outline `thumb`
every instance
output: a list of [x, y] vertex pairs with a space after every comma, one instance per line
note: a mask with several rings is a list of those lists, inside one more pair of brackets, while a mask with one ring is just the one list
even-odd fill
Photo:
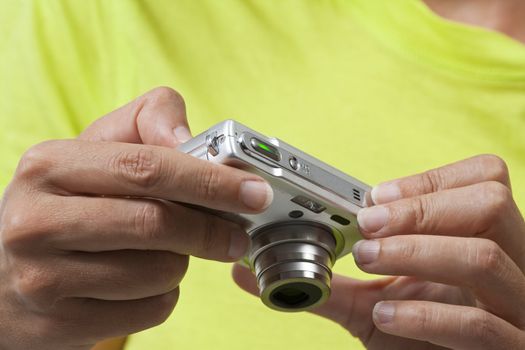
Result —
[[160, 87], [152, 90], [123, 106], [95, 121], [84, 131], [80, 134], [79, 139], [94, 141], [107, 141], [145, 144], [172, 147], [184, 142], [191, 138], [186, 116], [185, 104], [181, 95], [173, 89], [165, 87]]
[[[363, 281], [335, 274], [332, 276], [331, 289], [331, 294], [327, 302], [311, 311], [313, 313], [338, 323], [354, 335], [362, 339], [366, 339], [374, 326], [372, 319], [372, 311], [375, 304], [382, 299], [383, 289], [390, 284], [395, 277], [390, 277], [369, 281]], [[234, 280], [241, 288], [250, 293], [257, 296], [259, 295], [256, 279], [252, 272], [247, 268], [238, 264], [234, 264], [232, 271], [232, 275]]]

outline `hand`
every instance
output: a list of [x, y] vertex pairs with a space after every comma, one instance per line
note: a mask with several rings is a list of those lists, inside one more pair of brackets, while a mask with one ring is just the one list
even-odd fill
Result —
[[158, 88], [95, 122], [76, 140], [49, 141], [32, 147], [22, 158], [13, 180], [6, 190], [0, 208], [0, 349], [89, 349], [99, 340], [132, 333], [161, 323], [168, 317], [177, 302], [180, 282], [188, 266], [188, 254], [220, 261], [234, 261], [243, 256], [249, 244], [249, 237], [237, 225], [176, 203], [183, 202], [228, 211], [254, 213], [264, 209], [271, 202], [272, 190], [261, 178], [233, 168], [214, 165], [173, 150], [179, 141], [190, 137], [187, 125], [183, 100], [175, 91], [165, 88]]
[[[381, 184], [371, 192], [375, 206], [360, 210], [358, 220], [364, 239], [354, 246], [353, 252], [357, 265], [365, 272], [394, 276], [372, 281], [362, 281], [335, 275], [332, 282], [332, 294], [328, 302], [313, 312], [338, 323], [360, 339], [368, 349], [489, 349], [525, 349], [525, 223], [512, 197], [506, 164], [497, 157], [485, 154], [421, 174]], [[254, 278], [246, 268], [235, 266], [233, 273], [235, 281], [243, 288], [255, 294], [257, 290]]]

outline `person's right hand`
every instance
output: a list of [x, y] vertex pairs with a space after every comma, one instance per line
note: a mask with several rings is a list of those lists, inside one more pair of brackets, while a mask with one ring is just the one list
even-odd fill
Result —
[[[371, 191], [372, 206], [360, 210], [356, 218], [364, 239], [354, 244], [352, 254], [359, 268], [366, 272], [391, 276], [368, 281], [334, 274], [331, 285], [331, 296], [324, 305], [311, 311], [336, 322], [362, 341], [368, 350], [441, 350], [445, 349], [466, 350], [525, 349], [525, 221], [512, 195], [507, 165], [499, 157], [492, 155], [481, 155], [418, 174], [382, 183]], [[250, 270], [239, 265], [233, 269], [234, 279], [242, 288], [255, 295], [259, 295], [255, 277]]]
[[32, 147], [22, 158], [12, 181], [6, 190], [0, 208], [0, 349], [89, 349], [100, 340], [136, 332], [161, 323], [168, 317], [177, 302], [180, 282], [188, 266], [188, 255], [221, 261], [234, 261], [243, 256], [249, 246], [249, 237], [236, 224], [176, 203], [183, 202], [225, 211], [255, 213], [268, 206], [272, 198], [271, 188], [259, 177], [230, 167], [214, 165], [181, 153], [173, 149], [181, 140], [189, 137], [183, 101], [179, 94], [168, 88], [158, 88], [98, 120], [75, 140], [48, 141]]

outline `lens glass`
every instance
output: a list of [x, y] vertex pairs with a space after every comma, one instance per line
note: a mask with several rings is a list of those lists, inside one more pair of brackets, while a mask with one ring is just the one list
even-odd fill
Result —
[[290, 309], [303, 308], [311, 305], [317, 302], [322, 297], [322, 292], [319, 287], [309, 283], [303, 282], [292, 282], [279, 286], [271, 293], [270, 298], [271, 302], [280, 307]]

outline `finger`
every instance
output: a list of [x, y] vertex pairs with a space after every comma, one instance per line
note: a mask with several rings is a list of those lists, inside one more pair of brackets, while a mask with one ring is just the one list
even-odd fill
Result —
[[494, 181], [499, 182], [510, 189], [510, 182], [508, 169], [506, 164], [500, 157], [493, 155], [479, 155], [474, 157], [431, 170], [415, 175], [382, 183], [372, 189], [371, 194], [372, 199], [375, 204], [382, 204], [401, 199], [444, 190], [466, 186], [481, 182]]
[[234, 280], [241, 288], [247, 292], [256, 296], [259, 296], [259, 291], [256, 280], [255, 275], [251, 272], [249, 268], [237, 263], [232, 266], [232, 276]]
[[70, 298], [57, 302], [52, 318], [44, 319], [40, 318], [33, 324], [37, 332], [39, 328], [54, 330], [53, 335], [60, 334], [63, 343], [67, 343], [69, 338], [72, 344], [78, 344], [78, 339], [84, 339], [88, 342], [95, 343], [103, 339], [131, 334], [163, 323], [172, 312], [179, 298], [179, 287], [170, 292], [157, 296], [135, 300], [113, 301], [101, 300], [86, 298]]
[[94, 122], [80, 135], [78, 139], [93, 141], [108, 141], [146, 144], [170, 147], [175, 147], [191, 138], [187, 121], [184, 101], [181, 95], [173, 89], [165, 87], [160, 87], [152, 90]]
[[522, 233], [525, 229], [525, 224], [508, 188], [497, 182], [484, 182], [460, 188], [408, 198], [397, 201], [360, 210], [357, 217], [361, 231], [366, 238], [411, 234], [445, 235], [456, 236], [473, 236], [489, 238], [496, 242], [510, 255], [513, 260], [518, 261], [522, 253], [523, 237]]
[[73, 140], [64, 140], [43, 143], [33, 147], [25, 154], [17, 171], [18, 180], [47, 191], [51, 190], [58, 194], [83, 194], [151, 197], [194, 204], [216, 209], [235, 212], [257, 212], [266, 208], [271, 202], [273, 194], [271, 187], [261, 178], [250, 173], [226, 166], [213, 164], [165, 147], [119, 143], [97, 143]]
[[48, 244], [55, 248], [66, 251], [75, 251], [94, 252], [130, 249], [167, 251], [184, 255], [192, 255], [207, 259], [223, 261], [235, 261], [245, 255], [250, 243], [248, 235], [238, 225], [215, 216], [174, 203], [149, 199], [137, 199], [86, 197], [54, 197], [50, 204], [45, 202], [41, 204], [51, 208], [60, 208], [60, 215], [52, 222], [46, 222], [44, 218], [34, 214], [27, 218], [21, 218], [26, 225], [30, 222], [40, 223], [39, 227]]
[[[385, 278], [373, 281], [362, 281], [334, 274], [331, 283], [331, 294], [328, 300], [322, 305], [311, 312], [331, 320], [339, 324], [356, 336], [362, 339], [368, 339], [371, 331], [372, 319], [371, 310], [374, 304], [382, 299], [382, 291], [385, 286], [392, 282], [392, 278]], [[255, 276], [248, 268], [238, 264], [234, 264], [232, 271], [232, 275], [235, 282], [244, 290], [256, 296], [260, 296]]]
[[[426, 288], [427, 282], [423, 281], [418, 281], [413, 278], [403, 277], [389, 277], [368, 281], [362, 281], [340, 275], [334, 274], [331, 283], [331, 294], [328, 300], [322, 305], [310, 311], [312, 313], [328, 319], [337, 323], [363, 342], [367, 347], [372, 348], [377, 341], [382, 347], [386, 342], [394, 349], [406, 349], [408, 345], [406, 341], [400, 343], [399, 338], [384, 334], [374, 334], [374, 329], [371, 311], [376, 303], [384, 298], [385, 292], [391, 289], [396, 291], [397, 299], [409, 299], [413, 297], [413, 290]], [[249, 269], [239, 264], [234, 264], [232, 271], [233, 279], [242, 289], [255, 296], [259, 296], [258, 288], [255, 277]]]
[[393, 282], [394, 278], [389, 277], [368, 281], [363, 281], [335, 274], [334, 273], [331, 283], [331, 294], [328, 300], [322, 305], [312, 310], [311, 312], [318, 315], [331, 320], [339, 324], [353, 335], [360, 338], [365, 344], [373, 332], [372, 323], [371, 310], [374, 304], [382, 299], [385, 287]]
[[386, 333], [407, 338], [415, 339], [457, 350], [483, 349], [519, 349], [525, 347], [525, 342], [519, 330], [505, 321], [487, 312], [477, 308], [444, 304], [425, 301], [385, 301], [377, 304], [374, 308], [373, 315], [374, 322], [378, 329]]
[[20, 273], [17, 284], [17, 294], [28, 303], [28, 306], [38, 311], [47, 311], [57, 302], [57, 298], [79, 297], [108, 300], [124, 300], [139, 299], [168, 293], [177, 287], [185, 274], [188, 266], [188, 257], [164, 251], [148, 251], [125, 250], [112, 252], [90, 253], [77, 252], [40, 258], [38, 270], [30, 266], [19, 266]]
[[[389, 295], [395, 294], [397, 299], [413, 299], [414, 290], [422, 290], [428, 288], [429, 282], [410, 277], [388, 277], [367, 281], [362, 281], [339, 275], [334, 274], [331, 284], [331, 294], [327, 302], [311, 311], [313, 313], [336, 322], [355, 336], [359, 338], [366, 347], [372, 349], [384, 347], [384, 344], [389, 344], [389, 349], [407, 349], [412, 348], [410, 343], [405, 340], [401, 341], [396, 337], [386, 334], [374, 332], [376, 329], [373, 324], [371, 311], [376, 303]], [[418, 347], [421, 344], [413, 344]], [[430, 346], [428, 350], [435, 348]]]
[[470, 288], [482, 303], [496, 314], [517, 325], [525, 324], [525, 277], [519, 268], [503, 251], [495, 242], [486, 239], [412, 235], [408, 236], [400, 236], [368, 241], [360, 241], [354, 245], [353, 254], [359, 267], [366, 272], [387, 275], [399, 275], [414, 276], [420, 279]]

